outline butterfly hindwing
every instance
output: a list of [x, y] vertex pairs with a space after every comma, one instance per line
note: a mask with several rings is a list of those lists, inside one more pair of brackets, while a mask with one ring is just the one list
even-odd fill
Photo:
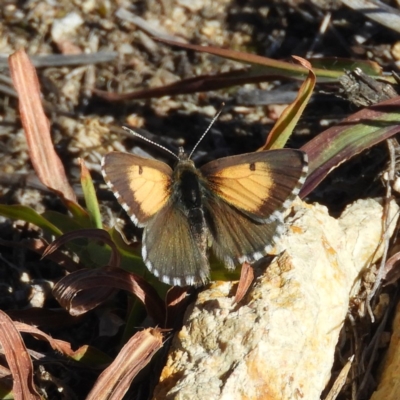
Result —
[[104, 157], [102, 164], [102, 170], [105, 181], [114, 193], [120, 203], [134, 222], [140, 227], [145, 226], [147, 221], [163, 208], [170, 197], [170, 193], [172, 170], [167, 164], [157, 160], [145, 158], [131, 154], [119, 152], [111, 152]]
[[142, 255], [148, 269], [162, 281], [169, 284], [182, 286], [189, 285], [196, 285], [206, 283], [209, 276], [209, 264], [206, 252], [206, 246], [200, 246], [199, 239], [206, 238], [207, 234], [205, 225], [194, 229], [192, 222], [177, 206], [172, 200], [150, 220], [144, 230], [143, 236]]
[[234, 208], [216, 196], [208, 198], [205, 204], [207, 215], [212, 215], [208, 220], [208, 225], [210, 233], [212, 237], [212, 249], [217, 258], [223, 261], [227, 268], [234, 269], [237, 264], [246, 261], [251, 263], [261, 258], [270, 251], [283, 231], [283, 220], [279, 218], [266, 224], [255, 221], [240, 211]]

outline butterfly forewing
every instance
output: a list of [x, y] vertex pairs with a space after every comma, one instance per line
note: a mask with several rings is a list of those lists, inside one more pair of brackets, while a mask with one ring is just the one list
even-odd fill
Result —
[[128, 214], [137, 225], [143, 227], [147, 221], [164, 207], [170, 196], [171, 179], [172, 171], [168, 165], [159, 161], [121, 152], [113, 152], [108, 154], [103, 158], [102, 169], [104, 179]]
[[257, 221], [266, 223], [273, 221], [286, 210], [299, 191], [305, 179], [307, 171], [307, 162], [305, 153], [300, 151], [283, 149], [258, 152], [218, 159], [203, 166], [201, 171], [212, 191], [229, 204]]

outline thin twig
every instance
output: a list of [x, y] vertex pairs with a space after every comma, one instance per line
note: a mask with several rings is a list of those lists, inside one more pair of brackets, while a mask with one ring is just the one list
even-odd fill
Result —
[[381, 342], [380, 341], [381, 336], [386, 326], [388, 316], [392, 309], [393, 308], [389, 306], [386, 310], [378, 327], [370, 343], [364, 353], [367, 357], [370, 352], [369, 360], [362, 380], [360, 384], [358, 389], [357, 398], [359, 398], [361, 392], [365, 386], [371, 375], [371, 371], [376, 360], [376, 355], [379, 346]]
[[[118, 55], [118, 53], [114, 51], [102, 51], [94, 53], [70, 54], [58, 54], [36, 55], [28, 55], [33, 64], [36, 68], [51, 67], [73, 66], [78, 65], [84, 65], [108, 62], [113, 61]], [[8, 54], [0, 54], [0, 67], [8, 67]]]
[[371, 305], [372, 300], [380, 286], [382, 278], [384, 275], [384, 270], [387, 258], [389, 243], [389, 226], [392, 221], [389, 221], [390, 213], [390, 202], [392, 194], [392, 184], [394, 180], [395, 176], [395, 149], [392, 138], [387, 140], [389, 155], [389, 160], [388, 179], [386, 187], [386, 193], [384, 206], [383, 219], [383, 253], [380, 264], [372, 290], [368, 293], [366, 301], [366, 306], [371, 319], [372, 324], [375, 320]]

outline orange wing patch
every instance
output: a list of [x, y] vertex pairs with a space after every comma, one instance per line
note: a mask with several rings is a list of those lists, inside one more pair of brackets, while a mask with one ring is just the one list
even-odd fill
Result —
[[266, 162], [251, 162], [227, 167], [222, 169], [209, 178], [212, 183], [213, 190], [217, 192], [225, 201], [234, 206], [248, 212], [255, 213], [260, 209], [271, 192], [274, 185], [271, 172]]
[[142, 213], [147, 216], [155, 215], [166, 203], [170, 195], [169, 185], [170, 187], [170, 177], [164, 173], [154, 168], [143, 165], [131, 165], [127, 172], [127, 175], [129, 186], [135, 200], [138, 204]]

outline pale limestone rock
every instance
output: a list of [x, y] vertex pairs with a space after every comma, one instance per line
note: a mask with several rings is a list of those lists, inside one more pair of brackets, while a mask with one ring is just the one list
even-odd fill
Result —
[[[154, 399], [206, 400], [221, 399], [227, 400], [252, 399], [320, 399], [320, 395], [329, 379], [334, 357], [334, 351], [347, 311], [350, 297], [360, 278], [360, 272], [369, 266], [370, 260], [379, 258], [382, 248], [375, 253], [380, 242], [382, 231], [382, 206], [374, 200], [359, 200], [345, 210], [341, 218], [337, 220], [329, 216], [326, 208], [319, 205], [311, 206], [298, 202], [295, 207], [295, 215], [288, 219], [288, 233], [282, 238], [279, 249], [280, 254], [256, 281], [239, 305], [233, 302], [235, 282], [217, 282], [199, 295], [197, 301], [187, 312], [183, 328], [174, 338], [168, 360], [154, 394]], [[392, 213], [398, 208], [393, 204]]]

